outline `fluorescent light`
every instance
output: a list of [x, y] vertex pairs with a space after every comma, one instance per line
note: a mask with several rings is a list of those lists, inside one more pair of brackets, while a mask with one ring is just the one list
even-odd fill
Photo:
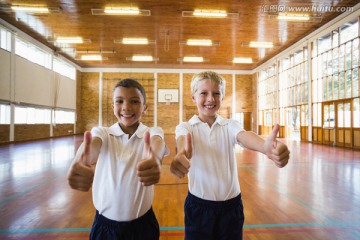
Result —
[[223, 10], [206, 10], [196, 9], [195, 11], [194, 9], [193, 15], [199, 17], [216, 17], [220, 18], [223, 17], [227, 17], [227, 12]]
[[273, 45], [273, 43], [269, 42], [250, 42], [249, 46], [253, 48], [271, 48], [275, 47]]
[[82, 60], [89, 61], [99, 61], [103, 60], [102, 56], [100, 55], [82, 55], [80, 59]]
[[154, 60], [152, 56], [147, 56], [135, 55], [130, 59], [133, 61], [152, 61]]
[[207, 39], [191, 39], [187, 40], [186, 44], [188, 45], [197, 46], [212, 46], [212, 41]]
[[289, 14], [279, 13], [278, 17], [276, 17], [280, 20], [298, 21], [306, 21], [310, 20], [310, 18], [308, 14]]
[[204, 62], [204, 58], [202, 57], [184, 57], [183, 60], [183, 62]]
[[25, 6], [11, 6], [11, 8], [13, 11], [24, 12], [42, 13], [49, 13], [49, 9], [46, 7], [41, 7]]
[[91, 9], [93, 15], [123, 15], [142, 16], [150, 16], [151, 14], [150, 10], [139, 9], [134, 7], [107, 7], [104, 9]]
[[129, 15], [138, 15], [140, 12], [138, 8], [120, 8], [106, 7], [104, 11], [107, 14], [112, 14]]
[[238, 57], [234, 57], [232, 62], [235, 63], [252, 63], [252, 58]]
[[182, 14], [183, 17], [199, 17], [216, 18], [237, 18], [239, 17], [239, 13], [228, 13], [224, 10], [206, 10], [196, 9], [198, 10], [190, 11], [183, 11]]
[[123, 44], [136, 44], [145, 45], [149, 43], [148, 39], [146, 38], [123, 38], [122, 41]]
[[70, 43], [79, 44], [84, 43], [83, 39], [80, 37], [58, 37], [57, 39], [56, 37], [56, 42], [59, 43]]

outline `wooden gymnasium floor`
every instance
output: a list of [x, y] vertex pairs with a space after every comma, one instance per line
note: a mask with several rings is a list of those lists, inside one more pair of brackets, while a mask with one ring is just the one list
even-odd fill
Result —
[[[282, 240], [315, 239], [327, 240], [334, 239], [345, 240], [360, 239], [360, 151], [291, 141], [282, 139], [281, 141], [286, 141], [291, 151], [291, 162], [283, 169], [278, 169], [262, 155], [247, 150], [237, 149], [237, 161], [245, 211], [244, 239]], [[25, 239], [29, 240], [56, 239], [87, 239], [94, 215], [94, 211], [90, 192], [86, 193], [71, 190], [67, 184], [66, 173], [75, 151], [82, 140], [82, 135], [6, 145], [0, 145], [0, 239]], [[154, 210], [158, 218], [161, 229], [161, 239], [183, 239], [184, 234], [183, 213], [183, 204], [187, 191], [187, 179], [177, 180], [169, 171], [169, 163], [174, 154], [174, 135], [168, 135], [165, 140], [173, 153], [163, 161], [161, 182], [155, 188]]]

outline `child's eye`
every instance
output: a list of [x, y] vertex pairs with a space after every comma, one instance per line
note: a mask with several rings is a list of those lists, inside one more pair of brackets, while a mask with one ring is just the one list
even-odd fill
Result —
[[115, 103], [118, 104], [122, 104], [123, 102], [123, 100], [116, 100]]
[[131, 100], [131, 103], [134, 104], [139, 104], [140, 102], [140, 100]]
[[220, 93], [214, 93], [215, 96], [220, 96]]
[[204, 92], [201, 92], [200, 95], [206, 95], [208, 93]]

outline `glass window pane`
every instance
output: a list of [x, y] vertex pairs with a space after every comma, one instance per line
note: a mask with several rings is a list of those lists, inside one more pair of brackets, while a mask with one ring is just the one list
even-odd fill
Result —
[[353, 127], [358, 128], [360, 128], [360, 98], [355, 98], [353, 101]]
[[339, 81], [338, 74], [335, 74], [333, 77], [333, 87], [334, 85], [333, 98], [335, 100], [337, 100], [339, 96]]
[[341, 45], [339, 48], [339, 71], [344, 71], [345, 69], [345, 45]]
[[353, 85], [352, 83], [353, 95], [353, 97], [358, 97], [360, 95], [359, 90], [360, 92], [359, 85], [359, 68], [357, 67], [355, 68], [354, 68], [352, 76]]
[[352, 45], [352, 67], [355, 68], [359, 66], [359, 38], [355, 38], [357, 39], [353, 40]]
[[339, 75], [339, 99], [344, 99], [345, 95], [345, 79], [344, 72], [341, 72]]
[[338, 108], [337, 117], [338, 122], [337, 123], [338, 125], [336, 126], [340, 127], [344, 127], [344, 108], [343, 104], [338, 104], [337, 107]]
[[344, 106], [344, 127], [351, 127], [351, 114], [350, 103], [345, 103]]
[[358, 22], [356, 21], [357, 22], [349, 23], [346, 24], [340, 28], [340, 39], [341, 43], [344, 43], [358, 36]]
[[345, 91], [346, 95], [346, 98], [351, 98], [352, 81], [352, 71], [350, 70], [348, 71], [346, 71], [346, 87], [345, 85], [346, 89]]

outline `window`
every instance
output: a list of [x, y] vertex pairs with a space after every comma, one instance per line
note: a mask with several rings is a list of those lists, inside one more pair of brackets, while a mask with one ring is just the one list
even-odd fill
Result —
[[10, 124], [10, 106], [8, 105], [0, 104], [0, 124]]
[[358, 21], [354, 22], [351, 22], [344, 25], [340, 28], [340, 42], [341, 44], [345, 43], [350, 40], [356, 38], [354, 37], [358, 37], [358, 30], [359, 24], [358, 26]]
[[38, 108], [21, 106], [15, 106], [15, 124], [50, 124], [51, 122], [51, 110], [49, 109]]
[[3, 50], [11, 51], [11, 33], [8, 31], [4, 29], [0, 28], [0, 48], [5, 49]]
[[54, 58], [53, 63], [53, 70], [58, 73], [71, 79], [75, 80], [76, 78], [76, 68], [65, 62], [59, 59]]
[[353, 127], [356, 128], [360, 128], [360, 98], [355, 98], [353, 102]]
[[15, 38], [15, 54], [24, 58], [32, 62], [36, 63], [49, 69], [50, 69], [51, 57], [52, 56], [34, 45], [27, 42], [19, 38]]
[[57, 124], [74, 124], [75, 122], [75, 113], [76, 112], [72, 111], [57, 110], [55, 111], [54, 122]]

